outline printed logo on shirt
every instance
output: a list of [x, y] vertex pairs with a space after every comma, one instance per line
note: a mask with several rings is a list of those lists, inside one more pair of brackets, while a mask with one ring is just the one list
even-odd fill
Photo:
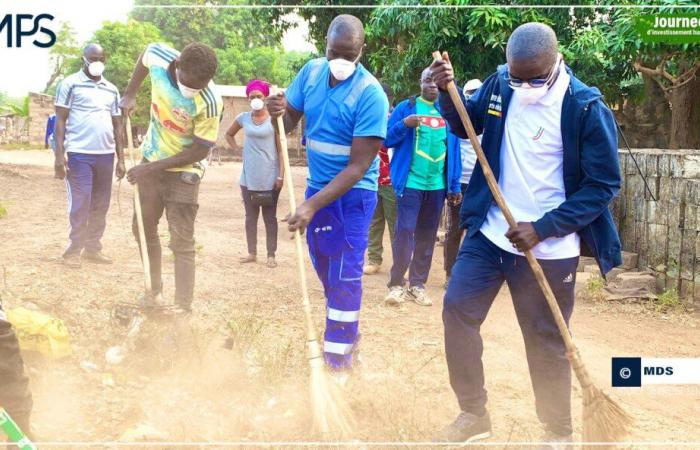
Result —
[[173, 108], [172, 112], [175, 117], [180, 120], [184, 122], [188, 122], [190, 120], [190, 116], [187, 112], [187, 111], [181, 108], [178, 107], [174, 109]]
[[444, 119], [440, 117], [436, 117], [422, 116], [420, 119], [420, 123], [431, 128], [436, 129], [443, 128], [447, 125]]
[[542, 136], [544, 132], [544, 128], [540, 126], [536, 134], [532, 137], [533, 141], [538, 141]]
[[572, 283], [573, 281], [573, 274], [571, 273], [564, 278], [562, 282], [565, 283]]
[[500, 95], [492, 94], [490, 100], [489, 106], [487, 112], [489, 114], [493, 115], [497, 117], [502, 117], [502, 99]]

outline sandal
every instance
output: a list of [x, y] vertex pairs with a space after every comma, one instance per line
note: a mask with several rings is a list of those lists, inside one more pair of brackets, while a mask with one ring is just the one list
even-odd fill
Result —
[[274, 257], [268, 257], [266, 264], [267, 267], [270, 268], [275, 268], [277, 267], [277, 263]]

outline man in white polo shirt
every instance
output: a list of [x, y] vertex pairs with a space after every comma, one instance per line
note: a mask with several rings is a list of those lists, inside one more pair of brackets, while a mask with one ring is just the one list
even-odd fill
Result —
[[[451, 384], [462, 410], [457, 419], [444, 430], [439, 438], [450, 441], [467, 441], [487, 437], [491, 432], [482, 360], [483, 344], [479, 330], [503, 282], [507, 282], [524, 339], [537, 414], [544, 427], [543, 449], [566, 449], [572, 440], [571, 407], [571, 368], [556, 323], [523, 252], [531, 249], [540, 263], [567, 323], [573, 311], [575, 278], [579, 254], [595, 256], [602, 274], [621, 263], [621, 245], [608, 205], [619, 191], [621, 181], [617, 150], [617, 135], [613, 115], [603, 102], [599, 90], [580, 82], [562, 61], [554, 31], [544, 23], [527, 23], [517, 28], [509, 38], [506, 51], [507, 64], [500, 67], [469, 100], [463, 100], [477, 135], [483, 132], [482, 146], [507, 204], [518, 222], [516, 227], [510, 228], [489, 190], [481, 165], [477, 164], [470, 180], [461, 211], [461, 222], [467, 233], [452, 271], [444, 300], [445, 348]], [[460, 138], [467, 137], [454, 105], [444, 90], [455, 75], [447, 58], [432, 65], [434, 79], [440, 90], [440, 111]]]
[[[55, 143], [55, 177], [66, 180], [70, 226], [69, 244], [63, 255], [64, 263], [71, 267], [80, 267], [82, 258], [98, 264], [111, 264], [112, 260], [102, 253], [101, 239], [106, 226], [106, 215], [110, 203], [113, 169], [119, 179], [125, 174], [121, 112], [119, 106], [119, 94], [117, 88], [102, 76], [105, 65], [105, 56], [103, 48], [96, 44], [88, 44], [83, 53], [84, 65], [81, 70], [65, 78], [58, 87], [55, 103], [56, 110]], [[116, 171], [114, 167], [115, 150], [117, 157]]]

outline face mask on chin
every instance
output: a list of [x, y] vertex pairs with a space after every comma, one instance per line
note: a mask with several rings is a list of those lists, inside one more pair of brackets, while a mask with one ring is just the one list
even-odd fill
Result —
[[194, 89], [187, 86], [186, 86], [180, 82], [179, 76], [179, 72], [176, 72], [177, 76], [177, 82], [180, 93], [186, 98], [191, 99], [197, 96], [201, 91], [201, 89]]
[[105, 68], [105, 64], [100, 61], [89, 62], [87, 59], [83, 58], [84, 62], [89, 74], [94, 77], [100, 77], [103, 73]]
[[256, 111], [262, 110], [264, 107], [264, 101], [259, 98], [255, 98], [250, 101], [250, 105], [253, 110]]
[[342, 58], [338, 58], [328, 61], [330, 70], [334, 78], [340, 81], [343, 81], [349, 78], [354, 72], [356, 68], [356, 62], [359, 60], [361, 53], [354, 61], [350, 61]]

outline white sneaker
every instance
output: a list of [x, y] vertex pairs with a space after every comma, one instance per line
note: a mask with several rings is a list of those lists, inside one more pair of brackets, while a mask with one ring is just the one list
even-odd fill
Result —
[[432, 300], [428, 297], [425, 288], [421, 287], [414, 286], [409, 288], [408, 294], [413, 301], [419, 305], [424, 306], [432, 306], [433, 304]]
[[389, 292], [385, 298], [385, 304], [389, 306], [398, 306], [405, 301], [405, 289], [401, 286], [394, 286], [390, 288]]

